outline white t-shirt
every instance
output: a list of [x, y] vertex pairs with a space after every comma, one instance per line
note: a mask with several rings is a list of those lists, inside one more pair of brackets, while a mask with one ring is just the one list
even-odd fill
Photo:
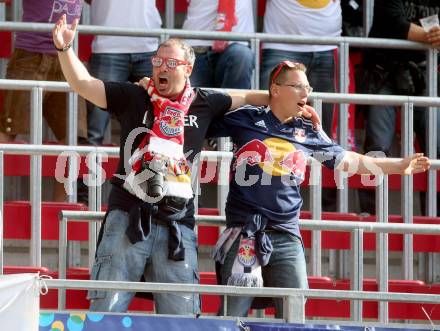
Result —
[[[340, 0], [267, 0], [264, 21], [264, 32], [272, 34], [297, 35], [306, 36], [331, 37], [337, 37], [341, 36], [342, 28], [342, 15], [341, 11]], [[335, 49], [337, 45], [306, 45], [292, 44], [264, 43], [263, 48], [279, 49], [281, 50], [301, 52], [314, 52]]]
[[[161, 28], [162, 23], [160, 15], [156, 7], [155, 0], [93, 0], [91, 4], [90, 20], [92, 25], [115, 27], [137, 28], [148, 29], [157, 29]], [[93, 41], [92, 48], [92, 53], [132, 53], [151, 52], [156, 50], [158, 45], [158, 38], [113, 36], [107, 35], [97, 35]]]
[[[182, 29], [186, 30], [209, 31], [215, 31], [218, 5], [218, 0], [190, 0], [187, 13], [187, 16], [183, 24]], [[236, 0], [235, 11], [236, 9], [237, 24], [232, 27], [232, 32], [247, 33], [251, 33], [255, 32], [252, 0]], [[197, 46], [211, 46], [213, 42], [209, 40], [189, 40], [187, 41], [190, 45]]]

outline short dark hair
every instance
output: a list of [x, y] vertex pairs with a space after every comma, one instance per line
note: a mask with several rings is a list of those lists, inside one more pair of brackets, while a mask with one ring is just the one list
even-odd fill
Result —
[[183, 40], [176, 38], [171, 38], [162, 42], [158, 47], [157, 51], [162, 47], [168, 47], [177, 46], [181, 48], [184, 52], [184, 57], [188, 64], [193, 65], [194, 65], [195, 59], [195, 54], [193, 48]]

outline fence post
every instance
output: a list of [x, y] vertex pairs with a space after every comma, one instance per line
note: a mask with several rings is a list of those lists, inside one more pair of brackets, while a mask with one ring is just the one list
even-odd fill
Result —
[[[363, 287], [363, 233], [364, 233], [363, 229], [356, 229], [351, 232], [351, 241], [352, 253], [351, 258], [352, 266], [350, 280], [351, 278], [351, 291], [362, 291]], [[350, 303], [350, 308], [351, 316], [352, 320], [359, 322], [362, 321], [362, 306], [363, 302], [359, 300], [352, 300]]]
[[[30, 182], [31, 217], [31, 235], [30, 248], [31, 266], [41, 267], [41, 207], [42, 165], [42, 155], [31, 155]], [[30, 139], [32, 144], [42, 144], [42, 108], [43, 92], [42, 88], [34, 87], [31, 91], [31, 105], [30, 128]]]
[[[427, 78], [428, 94], [431, 97], [437, 97], [438, 93], [438, 49], [430, 48], [427, 52], [427, 65], [426, 69], [427, 73], [426, 78]], [[426, 134], [427, 150], [427, 156], [432, 159], [436, 159], [440, 156], [437, 154], [437, 135], [439, 134], [437, 131], [437, 112], [438, 108], [434, 107], [428, 107], [428, 121]], [[426, 215], [432, 217], [436, 217], [438, 208], [437, 203], [437, 170], [429, 170], [428, 175], [428, 184], [426, 197], [427, 199], [426, 207], [427, 205]], [[428, 257], [425, 281], [432, 283], [437, 282], [438, 253], [427, 253]]]
[[[321, 196], [322, 188], [321, 189], [322, 179], [322, 167], [321, 163], [311, 157], [309, 186], [310, 194], [310, 203], [312, 215], [312, 219], [316, 220], [320, 220], [322, 216], [322, 210], [321, 206], [322, 202]], [[312, 233], [311, 254], [311, 258], [312, 274], [317, 276], [321, 276], [322, 272], [322, 259], [321, 236], [321, 230], [313, 230]]]
[[[62, 217], [61, 221], [59, 225], [59, 243], [58, 248], [59, 252], [58, 278], [61, 279], [66, 279], [67, 247], [67, 224], [68, 220], [66, 217]], [[58, 310], [64, 310], [65, 306], [65, 289], [58, 289]]]
[[[378, 284], [378, 292], [388, 292], [388, 233], [376, 233], [376, 277]], [[376, 180], [380, 180], [380, 184], [376, 186], [376, 223], [388, 223], [388, 175], [383, 176], [376, 176]], [[379, 310], [378, 314], [380, 323], [388, 323], [388, 302], [384, 301], [379, 301], [378, 306]]]
[[[413, 152], [413, 102], [406, 102], [402, 108], [402, 119], [401, 140], [403, 157], [410, 156]], [[413, 223], [413, 176], [402, 176], [401, 182], [402, 182], [401, 208], [402, 212], [403, 222], [409, 224]], [[413, 259], [413, 234], [404, 234], [404, 250], [403, 255], [404, 277], [407, 280], [412, 280], [414, 276]]]
[[296, 323], [305, 324], [305, 298], [303, 294], [299, 295], [291, 292], [283, 298], [283, 316], [287, 323]]

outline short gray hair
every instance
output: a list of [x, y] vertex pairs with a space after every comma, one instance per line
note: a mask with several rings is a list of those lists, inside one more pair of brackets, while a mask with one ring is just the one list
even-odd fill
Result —
[[177, 46], [181, 48], [184, 52], [184, 57], [187, 62], [191, 65], [194, 65], [195, 59], [195, 53], [192, 47], [184, 41], [180, 39], [176, 38], [173, 38], [166, 40], [163, 42], [158, 46], [158, 50], [162, 47], [168, 47]]

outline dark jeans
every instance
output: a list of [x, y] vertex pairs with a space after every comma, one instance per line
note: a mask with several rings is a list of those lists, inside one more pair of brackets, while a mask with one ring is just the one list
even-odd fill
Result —
[[[397, 109], [393, 106], [372, 105], [367, 108], [365, 115], [366, 123], [365, 134], [366, 138], [365, 143], [365, 152], [378, 151], [384, 152], [388, 156], [390, 156], [390, 150], [395, 133], [396, 113]], [[428, 114], [427, 109], [422, 107], [414, 107], [413, 116], [413, 125], [414, 131], [422, 151], [426, 154], [427, 150]], [[361, 211], [375, 214], [375, 195], [374, 190], [364, 190], [360, 189], [359, 194]], [[387, 81], [374, 93], [382, 95], [393, 95], [397, 94], [396, 89], [392, 82]], [[440, 134], [437, 134], [437, 159], [440, 154]], [[440, 133], [440, 116], [437, 115], [436, 131]], [[422, 203], [422, 213], [424, 213], [425, 197], [424, 191], [421, 195]]]
[[251, 49], [244, 44], [233, 43], [228, 46], [224, 52], [219, 53], [209, 50], [205, 53], [197, 54], [193, 70], [190, 79], [192, 86], [197, 87], [217, 87], [228, 88], [247, 89], [251, 88], [252, 82], [252, 75], [255, 65], [254, 55]]
[[[265, 287], [297, 288], [308, 289], [308, 284], [306, 268], [306, 263], [302, 241], [299, 238], [286, 233], [271, 231], [267, 233], [273, 246], [273, 251], [270, 257], [269, 262], [266, 266], [262, 267], [262, 275]], [[227, 301], [227, 314], [230, 316], [247, 316], [248, 311], [251, 306], [253, 298], [249, 297], [228, 296]], [[239, 236], [230, 249], [220, 272], [221, 276], [221, 283], [225, 286], [231, 273], [235, 258], [239, 247], [240, 238]], [[283, 311], [282, 299], [274, 299], [276, 311], [276, 317], [281, 319]]]

